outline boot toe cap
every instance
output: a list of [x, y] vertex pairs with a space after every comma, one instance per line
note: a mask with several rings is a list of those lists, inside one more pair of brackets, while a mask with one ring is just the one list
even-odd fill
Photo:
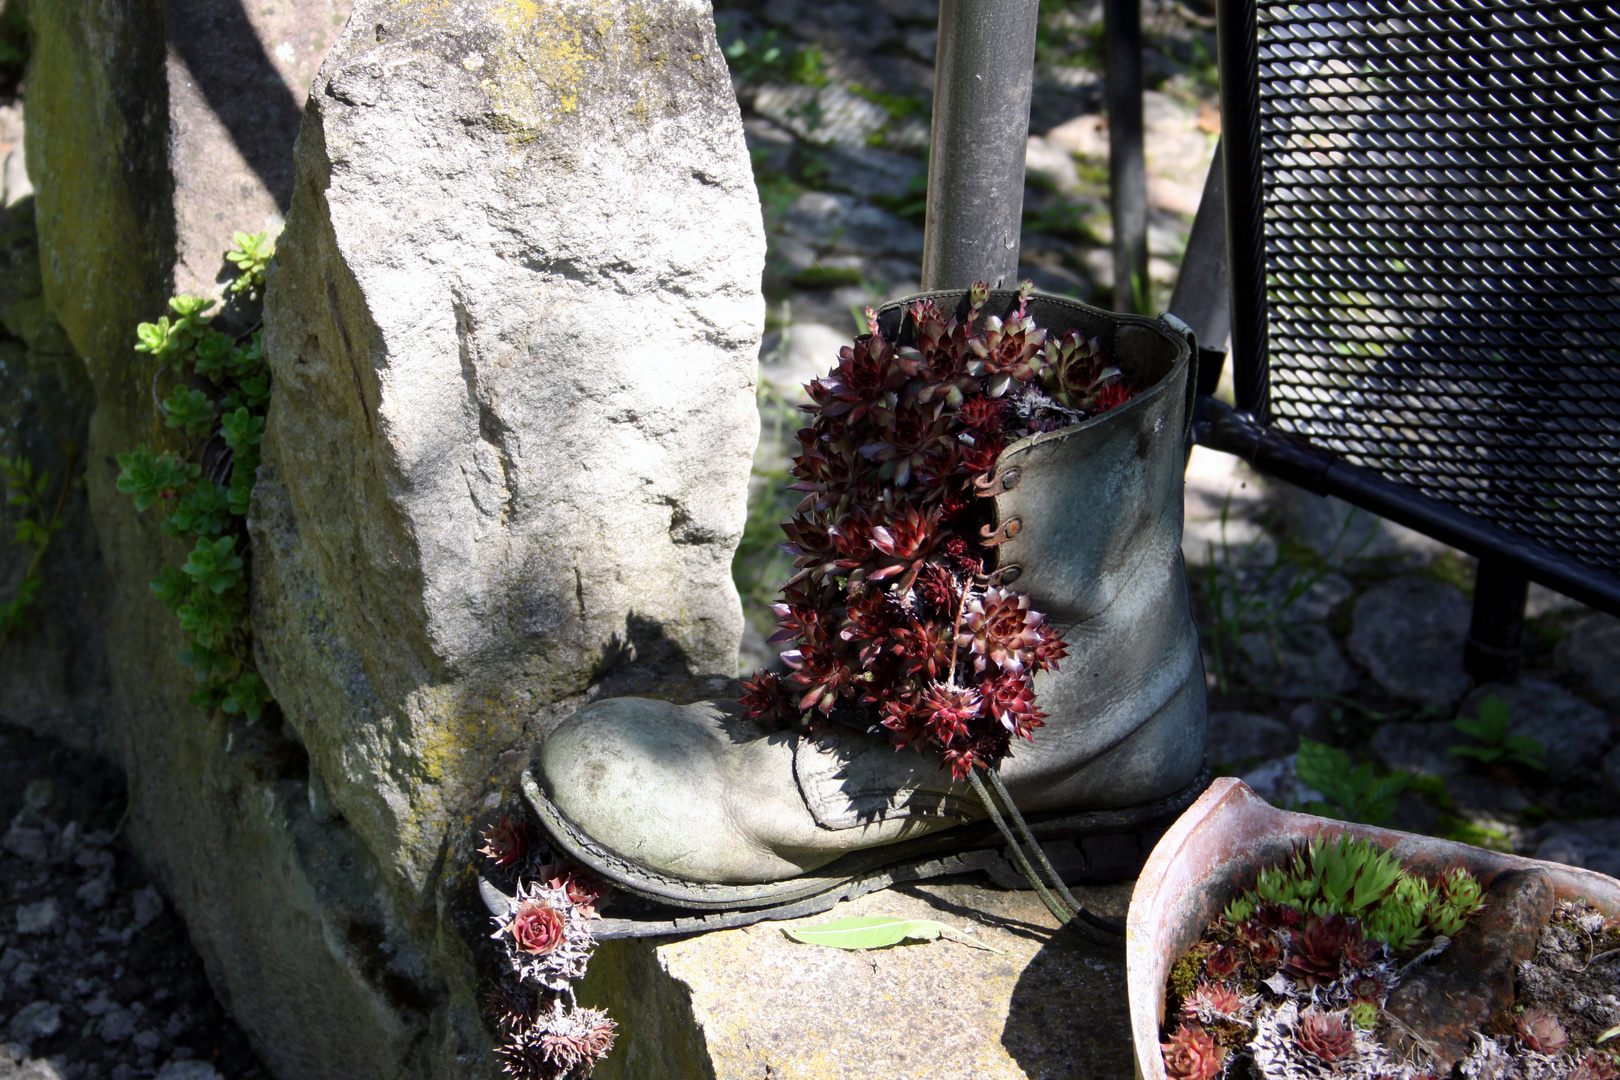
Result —
[[[614, 854], [665, 874], [692, 881], [723, 882], [768, 880], [798, 870], [756, 842], [748, 820], [747, 786], [769, 782], [769, 761], [756, 761], [751, 771], [742, 759], [779, 756], [748, 753], [746, 733], [738, 730], [739, 723], [711, 702], [682, 706], [648, 699], [616, 698], [591, 704], [560, 725], [544, 742], [535, 769], [541, 791], [574, 826]], [[787, 784], [792, 785], [790, 750], [785, 756]]]

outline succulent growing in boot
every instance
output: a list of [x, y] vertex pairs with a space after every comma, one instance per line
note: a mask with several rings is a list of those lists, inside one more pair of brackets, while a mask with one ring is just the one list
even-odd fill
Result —
[[[931, 299], [909, 306], [902, 329], [909, 343], [891, 343], [869, 311], [870, 333], [842, 351], [834, 372], [809, 384], [811, 424], [799, 437], [803, 451], [795, 460], [796, 488], [808, 492], [793, 521], [784, 526], [799, 574], [784, 590], [777, 640], [793, 640], [798, 647], [782, 655], [793, 674], [773, 682], [763, 673], [746, 684], [742, 705], [750, 719], [769, 725], [839, 709], [861, 727], [876, 722], [889, 729], [897, 746], [933, 747], [958, 778], [1005, 755], [1012, 737], [1030, 738], [1043, 719], [1031, 682], [1034, 674], [1055, 669], [1066, 652], [1061, 638], [1023, 594], [989, 581], [982, 544], [993, 544], [976, 496], [986, 491], [996, 456], [1018, 435], [996, 400], [1039, 377], [1033, 362], [1048, 338], [1027, 313], [1028, 286], [1009, 317], [979, 316], [989, 290], [976, 287], [965, 320], [948, 317]], [[1119, 370], [1096, 371], [1100, 386], [1120, 381]], [[1069, 334], [1069, 353], [1097, 351]]]
[[[967, 777], [989, 766], [1042, 842], [1154, 830], [1199, 790], [1204, 724], [1203, 681], [1179, 544], [1189, 362], [1186, 337], [1167, 323], [1105, 313], [1056, 298], [979, 289], [886, 305], [828, 375], [810, 384], [809, 424], [799, 433], [793, 485], [803, 497], [784, 531], [797, 567], [776, 608], [787, 669], [746, 679], [741, 702], [678, 706], [642, 698], [605, 698], [580, 709], [545, 739], [523, 789], [555, 847], [614, 885], [681, 908], [761, 911], [822, 893], [881, 866], [1001, 843]], [[1039, 355], [1071, 335], [1096, 340], [1120, 373], [1114, 409], [1078, 415], [1022, 410]]]

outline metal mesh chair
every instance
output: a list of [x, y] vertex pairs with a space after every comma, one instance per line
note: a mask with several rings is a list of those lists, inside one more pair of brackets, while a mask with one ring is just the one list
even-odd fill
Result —
[[[1515, 655], [1527, 577], [1587, 603], [1620, 614], [1620, 7], [1610, 0], [1367, 0], [1351, 3], [1232, 0], [1219, 5], [1223, 146], [1182, 271], [1211, 281], [1223, 187], [1236, 412], [1203, 399], [1199, 441], [1245, 455], [1267, 472], [1377, 512], [1482, 557], [1471, 666]], [[1198, 329], [1224, 337], [1224, 311], [1189, 320]]]

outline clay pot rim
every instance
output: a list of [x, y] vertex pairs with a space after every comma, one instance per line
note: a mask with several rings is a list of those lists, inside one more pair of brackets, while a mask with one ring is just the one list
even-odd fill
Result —
[[1138, 1080], [1166, 1080], [1159, 1044], [1166, 977], [1175, 960], [1200, 936], [1208, 921], [1252, 882], [1261, 862], [1269, 862], [1292, 844], [1324, 833], [1330, 837], [1345, 834], [1373, 840], [1406, 861], [1428, 869], [1461, 863], [1488, 885], [1501, 872], [1535, 867], [1547, 873], [1558, 900], [1585, 898], [1610, 916], [1620, 915], [1620, 881], [1592, 871], [1492, 851], [1456, 842], [1280, 810], [1256, 796], [1240, 779], [1221, 777], [1165, 833], [1148, 859], [1133, 891], [1127, 921], [1127, 988]]

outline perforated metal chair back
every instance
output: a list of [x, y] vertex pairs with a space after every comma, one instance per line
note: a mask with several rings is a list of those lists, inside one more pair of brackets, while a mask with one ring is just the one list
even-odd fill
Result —
[[1514, 559], [1538, 579], [1599, 607], [1620, 612], [1620, 6], [1607, 1], [1362, 0], [1352, 3], [1222, 0], [1219, 24], [1234, 372], [1239, 404], [1295, 477], [1410, 523], [1478, 554]]

